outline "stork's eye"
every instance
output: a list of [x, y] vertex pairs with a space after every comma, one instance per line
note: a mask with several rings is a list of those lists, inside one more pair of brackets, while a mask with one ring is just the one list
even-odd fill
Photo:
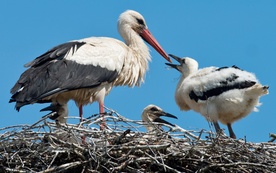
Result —
[[137, 22], [141, 25], [145, 25], [144, 20], [136, 18]]
[[182, 63], [185, 64], [185, 59], [186, 58], [182, 59]]
[[149, 110], [153, 111], [157, 111], [159, 110], [155, 107], [153, 107]]

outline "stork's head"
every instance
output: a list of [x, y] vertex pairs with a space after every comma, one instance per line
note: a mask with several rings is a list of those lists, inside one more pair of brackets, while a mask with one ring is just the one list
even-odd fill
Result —
[[144, 18], [141, 14], [135, 11], [131, 10], [127, 10], [120, 15], [118, 22], [118, 28], [119, 32], [125, 41], [127, 45], [129, 45], [134, 44], [136, 40], [135, 41], [136, 35], [140, 37], [149, 44], [162, 56], [168, 61], [171, 62], [171, 61], [167, 54], [159, 44], [152, 34], [149, 31]]
[[173, 68], [174, 68], [180, 72], [185, 76], [186, 76], [192, 73], [197, 71], [198, 69], [198, 63], [197, 61], [193, 59], [188, 57], [180, 58], [174, 55], [170, 54], [168, 55], [170, 56], [178, 62], [179, 62], [179, 64], [175, 64], [167, 63], [165, 64], [167, 65]]
[[120, 15], [118, 22], [118, 28], [120, 32], [120, 29], [124, 29], [124, 27], [126, 28], [135, 30], [138, 33], [142, 32], [143, 29], [147, 29], [146, 21], [145, 20], [143, 16], [139, 13], [135, 11], [131, 10], [128, 10], [124, 12]]
[[173, 118], [177, 119], [177, 117], [173, 115], [163, 111], [161, 108], [155, 105], [150, 104], [143, 110], [142, 117], [142, 121], [147, 123], [149, 123], [145, 125], [145, 126], [148, 131], [150, 131], [154, 129], [154, 124], [153, 126], [152, 122], [156, 122], [166, 124], [171, 126], [175, 126], [174, 125], [160, 118], [160, 116], [164, 116]]

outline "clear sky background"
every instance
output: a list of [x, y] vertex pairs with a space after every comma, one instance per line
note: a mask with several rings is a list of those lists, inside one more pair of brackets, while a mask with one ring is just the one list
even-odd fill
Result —
[[[141, 13], [144, 17], [150, 30], [166, 52], [179, 56], [190, 56], [198, 61], [200, 68], [211, 66], [230, 66], [235, 65], [250, 72], [254, 72], [262, 84], [270, 86], [270, 94], [261, 98], [262, 105], [257, 113], [253, 112], [243, 119], [234, 124], [233, 128], [238, 138], [246, 137], [248, 141], [259, 142], [269, 141], [269, 133], [276, 133], [275, 93], [276, 83], [275, 70], [276, 48], [276, 1], [269, 0], [265, 1], [258, 0], [244, 1], [233, 0], [229, 1], [149, 1], [145, 0], [135, 1], [108, 1], [104, 0], [96, 1], [71, 1], [67, 0], [53, 1], [11, 1], [1, 2], [0, 11], [0, 36], [1, 78], [0, 86], [1, 90], [0, 104], [1, 115], [0, 128], [17, 124], [33, 124], [46, 114], [38, 111], [47, 106], [38, 104], [25, 106], [18, 113], [14, 108], [14, 103], [8, 103], [11, 95], [9, 92], [11, 88], [25, 69], [23, 65], [32, 60], [54, 46], [72, 40], [95, 36], [103, 36], [112, 37], [122, 40], [117, 31], [117, 24], [118, 16], [127, 9], [132, 9]], [[209, 125], [203, 116], [192, 111], [186, 112], [180, 111], [174, 100], [174, 93], [180, 75], [176, 70], [166, 68], [165, 60], [150, 46], [152, 61], [149, 65], [150, 69], [147, 73], [145, 83], [138, 88], [118, 87], [113, 89], [105, 100], [105, 105], [117, 111], [122, 115], [131, 119], [140, 119], [141, 111], [149, 104], [155, 104], [161, 107], [166, 111], [177, 116], [178, 120], [168, 120], [188, 130], [209, 129]], [[98, 103], [93, 103], [84, 107], [84, 118], [98, 112]], [[78, 111], [74, 102], [69, 102], [69, 116], [78, 116]]]

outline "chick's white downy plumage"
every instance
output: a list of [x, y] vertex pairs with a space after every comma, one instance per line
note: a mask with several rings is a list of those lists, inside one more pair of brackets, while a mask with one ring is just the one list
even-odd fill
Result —
[[[56, 121], [57, 127], [60, 127], [62, 124], [63, 126], [67, 123], [68, 113], [68, 105], [66, 104], [60, 105], [62, 104], [56, 103], [52, 103], [51, 105], [40, 110], [41, 111], [52, 111], [43, 117], [47, 116], [51, 119]], [[50, 135], [52, 135], [58, 139], [63, 141], [65, 142], [77, 144], [81, 144], [83, 143], [85, 139], [78, 138], [79, 135], [72, 135], [73, 131], [64, 130], [63, 128], [57, 128], [53, 131], [55, 132]]]
[[175, 100], [180, 109], [186, 111], [193, 110], [206, 117], [207, 121], [213, 122], [217, 133], [221, 131], [218, 122], [219, 121], [223, 124], [227, 125], [229, 132], [231, 138], [236, 138], [236, 136], [232, 129], [231, 124], [240, 119], [246, 116], [253, 111], [257, 111], [257, 106], [260, 106], [259, 100], [260, 96], [268, 94], [268, 86], [262, 86], [257, 79], [254, 74], [241, 69], [236, 66], [228, 67], [209, 67], [201, 69], [198, 69], [198, 65], [197, 61], [189, 57], [181, 58], [171, 55], [170, 56], [180, 63], [179, 65], [167, 63], [165, 64], [178, 70], [182, 75], [175, 92]]

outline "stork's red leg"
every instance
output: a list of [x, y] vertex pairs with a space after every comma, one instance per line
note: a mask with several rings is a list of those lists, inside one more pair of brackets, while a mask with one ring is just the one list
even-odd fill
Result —
[[104, 117], [104, 112], [105, 114], [104, 109], [104, 104], [105, 103], [101, 102], [99, 104], [100, 115], [102, 118], [102, 122], [100, 126], [101, 131], [102, 130], [106, 127], [106, 123]]

